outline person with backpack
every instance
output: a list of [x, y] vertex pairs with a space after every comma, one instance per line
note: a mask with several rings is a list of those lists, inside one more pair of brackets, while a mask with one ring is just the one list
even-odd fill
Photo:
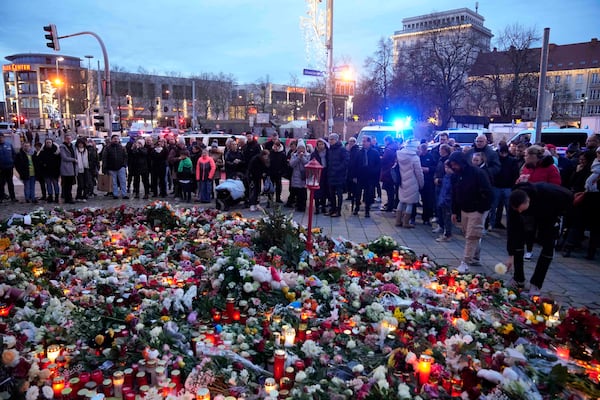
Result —
[[192, 202], [192, 195], [194, 178], [193, 169], [193, 165], [191, 160], [189, 156], [189, 151], [186, 149], [181, 149], [179, 159], [177, 170], [177, 179], [179, 183], [181, 192], [181, 200], [190, 203]]

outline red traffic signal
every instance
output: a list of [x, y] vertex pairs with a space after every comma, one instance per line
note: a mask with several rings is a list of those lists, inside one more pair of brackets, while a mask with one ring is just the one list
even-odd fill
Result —
[[55, 24], [51, 24], [43, 27], [44, 31], [49, 33], [45, 35], [45, 38], [49, 41], [46, 45], [50, 48], [54, 49], [55, 51], [59, 51], [60, 49], [59, 41]]

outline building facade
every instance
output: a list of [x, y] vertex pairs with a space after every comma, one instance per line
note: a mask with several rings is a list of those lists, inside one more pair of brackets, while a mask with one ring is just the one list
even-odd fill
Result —
[[[549, 44], [546, 89], [549, 93], [549, 102], [548, 107], [551, 111], [550, 119], [566, 124], [576, 124], [583, 116], [600, 116], [600, 43], [596, 37], [589, 42], [561, 45]], [[499, 87], [509, 86], [514, 77], [514, 64], [511, 50], [505, 51], [494, 51], [484, 54], [480, 54], [471, 71], [469, 79], [480, 82], [480, 86], [474, 86], [485, 89], [488, 82], [501, 81], [495, 84]], [[528, 97], [528, 103], [520, 104], [515, 116], [526, 118], [535, 118], [536, 100], [540, 66], [541, 48], [526, 49], [526, 54], [522, 54], [519, 58], [528, 60], [519, 67], [521, 76], [530, 75], [533, 88], [532, 95]], [[491, 115], [500, 115], [497, 101], [490, 99], [485, 107]]]
[[467, 8], [461, 8], [452, 10], [405, 18], [402, 21], [403, 28], [392, 35], [394, 60], [397, 64], [399, 58], [406, 50], [417, 48], [427, 43], [428, 38], [432, 35], [451, 35], [459, 31], [467, 34], [474, 39], [476, 43], [476, 47], [482, 51], [489, 51], [490, 47], [490, 42], [493, 35], [489, 29], [484, 26], [484, 18], [479, 14]]
[[5, 87], [7, 115], [18, 125], [24, 124], [28, 127], [46, 129], [56, 126], [59, 121], [65, 121], [66, 126], [71, 124], [77, 114], [83, 114], [87, 106], [87, 83], [88, 77], [85, 69], [80, 68], [81, 61], [78, 57], [62, 56], [51, 54], [29, 53], [12, 55], [5, 58], [12, 63], [2, 65], [3, 79]]

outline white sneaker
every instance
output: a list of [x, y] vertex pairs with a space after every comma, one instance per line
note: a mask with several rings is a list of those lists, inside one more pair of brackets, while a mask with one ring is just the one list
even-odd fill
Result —
[[442, 228], [438, 226], [437, 227], [432, 229], [432, 233], [438, 234], [443, 232]]
[[529, 261], [532, 259], [532, 252], [526, 252], [524, 255], [524, 260]]
[[457, 268], [458, 272], [461, 273], [466, 273], [470, 270], [469, 269], [468, 265], [464, 262], [461, 261], [460, 265]]
[[258, 210], [257, 209], [255, 205], [251, 205], [250, 207], [250, 211], [254, 212], [254, 211]]
[[375, 202], [379, 203], [383, 202], [382, 201], [381, 197], [377, 197], [375, 200]]
[[449, 242], [453, 239], [451, 237], [443, 235], [442, 235], [434, 240], [436, 240], [436, 242]]

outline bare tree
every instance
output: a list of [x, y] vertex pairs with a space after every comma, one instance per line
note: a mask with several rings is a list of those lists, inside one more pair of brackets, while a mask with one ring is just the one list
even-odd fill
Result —
[[393, 44], [391, 39], [380, 38], [375, 52], [372, 57], [368, 57], [365, 61], [365, 68], [369, 73], [370, 78], [368, 80], [372, 86], [372, 90], [380, 96], [381, 100], [379, 114], [386, 117], [386, 113], [389, 107], [389, 99], [390, 87], [394, 76], [393, 59]]
[[499, 36], [497, 42], [499, 50], [480, 55], [473, 72], [476, 74], [476, 80], [483, 81], [483, 89], [496, 104], [498, 113], [504, 117], [512, 117], [521, 107], [534, 106], [537, 86], [537, 73], [539, 69], [539, 55], [531, 50], [531, 45], [540, 39], [533, 28], [526, 28], [519, 24], [509, 25]]

